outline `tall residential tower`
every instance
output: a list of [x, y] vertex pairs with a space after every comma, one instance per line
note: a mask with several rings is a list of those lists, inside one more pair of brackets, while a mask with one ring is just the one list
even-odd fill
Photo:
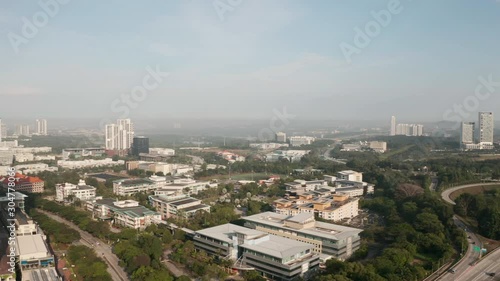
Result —
[[479, 144], [488, 145], [493, 145], [494, 137], [494, 120], [493, 113], [491, 112], [479, 112], [479, 126], [478, 135], [479, 133], [478, 140]]

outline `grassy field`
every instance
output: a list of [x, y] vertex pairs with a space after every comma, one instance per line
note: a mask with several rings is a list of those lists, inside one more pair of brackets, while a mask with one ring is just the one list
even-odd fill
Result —
[[485, 186], [478, 186], [466, 188], [459, 190], [456, 191], [450, 194], [450, 198], [453, 200], [454, 200], [462, 194], [467, 193], [474, 195], [475, 195], [499, 188], [500, 188], [500, 183], [499, 185]]
[[388, 159], [388, 158], [393, 156], [404, 152], [408, 150], [414, 146], [413, 144], [409, 145], [408, 145], [396, 150], [390, 151], [381, 155], [380, 158], [380, 160], [384, 160]]

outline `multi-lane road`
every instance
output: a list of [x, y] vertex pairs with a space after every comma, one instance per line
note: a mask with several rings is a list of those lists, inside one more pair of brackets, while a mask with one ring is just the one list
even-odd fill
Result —
[[452, 193], [461, 189], [478, 186], [485, 186], [500, 185], [500, 183], [499, 182], [496, 182], [492, 183], [482, 183], [465, 185], [449, 188], [443, 191], [441, 195], [442, 199], [448, 203], [454, 205], [455, 205], [455, 203], [450, 197], [451, 193]]
[[[474, 246], [481, 246], [481, 242], [477, 236], [467, 228], [465, 224], [455, 216], [453, 218], [456, 225], [464, 230], [468, 238], [468, 247], [464, 257], [453, 267], [439, 278], [436, 280], [453, 281], [465, 281], [488, 280], [500, 280], [498, 276], [494, 277], [488, 274], [495, 273], [495, 275], [499, 275], [500, 264], [498, 260], [500, 257], [500, 252], [498, 251], [479, 261], [479, 252], [473, 250]], [[479, 184], [473, 184], [454, 187], [443, 191], [441, 195], [443, 200], [451, 204], [455, 205], [455, 202], [450, 197], [451, 193], [461, 189], [477, 186], [499, 185], [499, 183], [481, 183]]]
[[[473, 250], [474, 245], [480, 246], [480, 241], [478, 237], [474, 233], [470, 232], [461, 220], [460, 221], [455, 215], [453, 218], [455, 224], [466, 231], [467, 239], [468, 243], [466, 252], [465, 252], [463, 257], [458, 264], [457, 264], [444, 274], [437, 280], [450, 281], [454, 281], [458, 280], [457, 278], [469, 270], [473, 265], [479, 258], [479, 253]], [[462, 280], [467, 281], [467, 278]]]
[[71, 228], [78, 231], [81, 236], [80, 242], [85, 245], [89, 247], [94, 249], [98, 255], [104, 259], [108, 265], [108, 271], [111, 275], [112, 279], [116, 281], [128, 281], [129, 279], [125, 271], [119, 265], [119, 260], [117, 256], [113, 253], [111, 247], [93, 236], [87, 232], [81, 230], [78, 226], [71, 222], [54, 214], [45, 211], [40, 209], [36, 210], [48, 216], [52, 219], [58, 222], [63, 223], [67, 225]]

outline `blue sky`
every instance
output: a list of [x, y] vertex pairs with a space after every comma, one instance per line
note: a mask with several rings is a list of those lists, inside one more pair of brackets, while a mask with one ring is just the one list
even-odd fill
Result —
[[[12, 117], [115, 117], [118, 112], [111, 110], [111, 103], [141, 84], [148, 66], [170, 72], [169, 76], [142, 101], [130, 108], [130, 117], [252, 117], [267, 118], [273, 116], [273, 109], [287, 108], [288, 112], [299, 117], [332, 119], [383, 120], [394, 114], [401, 120], [441, 120], [445, 111], [474, 93], [479, 77], [492, 75], [494, 81], [500, 81], [500, 1], [486, 0], [400, 1], [401, 13], [392, 15], [391, 21], [348, 64], [339, 46], [343, 41], [352, 45], [356, 26], [362, 29], [374, 19], [370, 11], [386, 10], [389, 2], [376, 0], [354, 1], [243, 0], [220, 18], [212, 0], [140, 1], [116, 0], [70, 0], [25, 44], [21, 44], [17, 55], [9, 39], [9, 34], [22, 35], [23, 17], [31, 20], [34, 14], [43, 11], [38, 1], [3, 1], [0, 5], [0, 99], [22, 101], [23, 111], [15, 107], [3, 107], [1, 115]], [[500, 107], [498, 95], [494, 95], [481, 102], [477, 110], [494, 110]], [[217, 0], [226, 4], [230, 0]]]

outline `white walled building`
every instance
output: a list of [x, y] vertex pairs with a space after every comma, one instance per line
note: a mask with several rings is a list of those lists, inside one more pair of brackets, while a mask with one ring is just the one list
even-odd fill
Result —
[[314, 137], [302, 136], [293, 136], [289, 138], [290, 146], [295, 147], [304, 145], [308, 145], [312, 144], [315, 140], [315, 138]]
[[117, 225], [123, 226], [135, 229], [144, 229], [150, 225], [155, 221], [161, 221], [161, 216], [159, 212], [152, 211], [141, 205], [136, 201], [132, 200], [126, 200], [120, 201], [113, 199], [96, 199], [98, 200], [87, 201], [86, 206], [88, 211], [92, 212], [94, 218], [105, 220], [111, 220], [111, 222]]
[[363, 177], [361, 172], [358, 172], [350, 170], [345, 170], [337, 173], [337, 178], [341, 180], [344, 180], [357, 182], [361, 182], [363, 181]]
[[36, 133], [39, 135], [47, 135], [47, 120], [45, 119], [36, 119]]
[[116, 124], [107, 124], [105, 128], [105, 148], [108, 150], [125, 150], [130, 149], [133, 141], [134, 133], [134, 128], [132, 123], [130, 119], [118, 119]]
[[494, 117], [492, 112], [480, 112], [479, 115], [479, 122], [478, 133], [479, 135], [478, 140], [479, 144], [488, 145], [493, 145], [494, 137]]
[[287, 137], [286, 133], [282, 132], [278, 132], [277, 134], [276, 132], [276, 141], [281, 143], [285, 143], [287, 141]]
[[58, 167], [49, 167], [49, 165], [44, 163], [35, 163], [33, 164], [16, 165], [15, 168], [17, 169], [15, 170], [24, 174], [36, 174], [45, 171], [56, 172], [58, 171]]
[[85, 180], [80, 180], [78, 184], [76, 185], [70, 183], [56, 184], [56, 201], [63, 202], [71, 195], [83, 201], [91, 200], [95, 199], [96, 195], [96, 188], [85, 184]]
[[20, 163], [34, 161], [34, 154], [30, 153], [14, 153], [15, 161]]
[[57, 161], [57, 165], [62, 168], [72, 169], [76, 169], [94, 167], [116, 166], [125, 164], [126, 163], [122, 160], [113, 161], [111, 158], [105, 158], [107, 159], [97, 160], [89, 159], [77, 161], [65, 160], [59, 160]]
[[387, 151], [387, 142], [386, 142], [373, 141], [369, 142], [369, 148], [375, 151], [375, 152], [384, 153]]
[[175, 150], [174, 149], [164, 148], [149, 148], [149, 153], [155, 155], [172, 156], [176, 155], [175, 154]]

